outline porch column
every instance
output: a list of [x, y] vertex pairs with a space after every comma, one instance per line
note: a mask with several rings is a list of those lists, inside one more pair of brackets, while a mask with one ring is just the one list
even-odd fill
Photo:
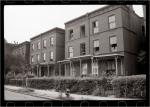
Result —
[[66, 70], [66, 63], [64, 64], [65, 70], [65, 76], [67, 76], [67, 72], [66, 74], [67, 71]]
[[55, 76], [56, 65], [54, 65], [53, 68], [53, 76]]
[[59, 76], [61, 76], [61, 63], [59, 63]]
[[123, 59], [121, 57], [121, 75], [123, 75]]
[[39, 66], [39, 77], [41, 77], [41, 66]]
[[47, 66], [48, 74], [47, 73], [48, 78], [50, 73], [48, 72], [50, 72], [49, 67], [49, 63]]
[[38, 64], [37, 66], [37, 74], [35, 75], [39, 76], [38, 69]]
[[118, 63], [117, 62], [118, 56], [116, 56], [115, 59], [116, 71], [116, 76], [118, 76]]
[[91, 76], [93, 73], [93, 56], [91, 59]]
[[71, 73], [72, 72], [71, 69], [72, 71], [71, 66], [71, 60], [70, 63], [70, 76], [72, 76]]
[[82, 62], [80, 58], [80, 77], [82, 73]]

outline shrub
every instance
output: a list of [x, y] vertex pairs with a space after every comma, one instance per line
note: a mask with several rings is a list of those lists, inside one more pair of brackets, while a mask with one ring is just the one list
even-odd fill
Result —
[[146, 96], [146, 75], [132, 75], [134, 76], [129, 76], [119, 77], [113, 80], [112, 79], [112, 84], [114, 89], [115, 95], [118, 97], [122, 97], [137, 98], [145, 98]]
[[24, 74], [20, 73], [18, 73], [15, 77], [15, 79], [23, 79], [24, 78]]
[[[111, 89], [113, 92], [112, 87], [110, 83], [111, 80], [106, 78], [80, 78], [66, 77], [68, 78], [64, 77], [50, 77], [46, 78], [46, 77], [44, 78], [29, 78], [27, 82], [28, 82], [28, 87], [39, 89], [55, 89], [57, 91], [65, 92], [67, 88], [70, 89], [71, 94], [72, 93], [80, 94], [91, 95], [93, 94], [94, 95], [107, 96], [107, 93], [104, 92]], [[21, 80], [13, 80], [11, 84], [15, 85], [16, 84], [22, 86], [21, 81]], [[94, 94], [93, 93], [98, 87], [100, 92], [98, 92]], [[15, 82], [17, 81], [17, 83]], [[22, 82], [23, 84], [23, 81]]]

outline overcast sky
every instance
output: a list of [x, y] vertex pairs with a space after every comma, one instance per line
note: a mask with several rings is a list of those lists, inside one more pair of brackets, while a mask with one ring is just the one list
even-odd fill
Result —
[[[6, 6], [5, 4], [4, 11], [4, 36], [7, 41], [8, 42], [12, 43], [15, 41], [20, 43], [25, 41], [29, 41], [31, 37], [33, 37], [41, 33], [51, 29], [55, 27], [65, 28], [64, 23], [75, 18], [80, 16], [86, 13], [105, 6], [106, 5], [58, 5], [60, 6], [56, 5], [12, 5]], [[143, 16], [143, 12], [142, 7], [141, 5], [134, 5], [133, 7], [135, 11], [139, 16]]]

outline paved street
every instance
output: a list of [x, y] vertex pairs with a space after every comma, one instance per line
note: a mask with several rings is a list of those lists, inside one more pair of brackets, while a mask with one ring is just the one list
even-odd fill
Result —
[[14, 92], [6, 90], [5, 89], [4, 96], [5, 100], [48, 100], [46, 99], [37, 97], [29, 96], [31, 95], [26, 95], [19, 93]]

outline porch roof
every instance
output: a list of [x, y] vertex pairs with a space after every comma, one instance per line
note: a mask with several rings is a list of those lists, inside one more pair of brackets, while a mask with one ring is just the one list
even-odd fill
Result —
[[123, 54], [113, 53], [114, 54], [110, 54], [98, 55], [92, 57], [98, 58], [102, 57], [100, 58], [105, 57], [110, 57], [119, 56], [123, 57], [124, 55]]
[[39, 63], [39, 65], [53, 65], [54, 63], [42, 62], [43, 63]]
[[75, 57], [69, 58], [64, 59], [66, 60], [56, 61], [59, 63], [72, 61], [71, 60], [77, 59], [88, 58], [88, 57], [93, 58], [97, 58], [110, 57], [119, 56], [123, 57], [124, 55], [123, 54], [113, 53], [114, 54], [110, 54], [98, 55], [95, 56], [91, 55], [87, 55]]
[[64, 59], [66, 60], [58, 61], [58, 63], [63, 62], [67, 62], [71, 60], [84, 58], [91, 57], [93, 56], [91, 55], [85, 55], [81, 56], [68, 58]]

